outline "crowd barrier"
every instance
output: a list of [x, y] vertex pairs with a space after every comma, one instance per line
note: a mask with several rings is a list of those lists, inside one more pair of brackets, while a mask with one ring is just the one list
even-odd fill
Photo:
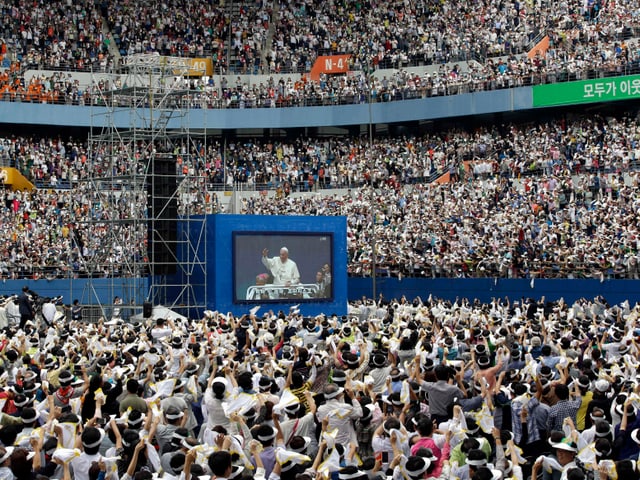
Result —
[[[211, 131], [218, 129], [228, 131], [235, 129], [280, 129], [309, 127], [322, 128], [329, 126], [383, 124], [425, 120], [531, 109], [533, 105], [533, 87], [517, 88], [411, 100], [396, 102], [329, 106], [249, 109], [194, 109], [189, 111], [189, 128], [204, 128]], [[76, 128], [103, 127], [95, 123], [106, 122], [107, 108], [12, 102], [2, 102], [0, 112], [0, 123], [34, 125], [68, 126]], [[141, 117], [132, 119], [130, 110], [123, 108], [113, 114], [113, 126], [120, 128], [146, 127]], [[184, 127], [177, 115], [168, 122], [167, 129]]]
[[[502, 298], [507, 297], [511, 300], [519, 300], [523, 297], [539, 299], [544, 296], [546, 300], [557, 300], [563, 298], [567, 304], [581, 298], [592, 299], [601, 295], [611, 304], [618, 304], [626, 300], [632, 305], [640, 301], [640, 280], [592, 279], [533, 279], [477, 278], [405, 278], [401, 279], [378, 277], [376, 281], [376, 296], [383, 295], [386, 299], [406, 297], [409, 301], [418, 296], [425, 300], [431, 295], [453, 301], [457, 298], [477, 299], [483, 302], [489, 302], [494, 298]], [[373, 295], [372, 278], [362, 278], [350, 277], [348, 281], [348, 298], [352, 300]]]
[[[640, 280], [554, 279], [514, 279], [492, 278], [468, 279], [440, 278], [433, 279], [417, 278], [402, 279], [378, 277], [376, 281], [376, 295], [389, 299], [405, 297], [410, 301], [419, 296], [425, 301], [430, 295], [453, 301], [458, 298], [478, 299], [483, 302], [490, 302], [492, 298], [508, 298], [513, 301], [528, 298], [555, 300], [562, 298], [569, 303], [581, 298], [592, 299], [597, 296], [602, 296], [612, 305], [628, 300], [632, 306], [640, 300]], [[90, 287], [86, 279], [24, 281], [26, 280], [5, 280], [0, 285], [0, 294], [7, 295], [18, 294], [25, 285], [42, 296], [51, 296], [62, 295], [64, 303], [69, 304], [77, 297], [85, 307], [84, 320], [94, 321], [104, 314], [108, 316], [114, 296], [125, 296], [127, 291], [142, 290], [139, 284], [147, 279], [121, 279], [116, 284], [109, 279], [94, 279]], [[373, 283], [371, 278], [349, 277], [347, 282], [348, 300], [353, 301], [366, 297], [370, 298], [373, 294]], [[123, 318], [142, 312], [143, 297], [134, 304], [121, 307]], [[302, 305], [301, 314], [305, 313]]]

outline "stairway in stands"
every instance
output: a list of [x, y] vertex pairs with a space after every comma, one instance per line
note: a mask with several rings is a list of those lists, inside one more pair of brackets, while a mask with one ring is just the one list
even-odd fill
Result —
[[114, 37], [108, 27], [106, 20], [103, 20], [102, 25], [102, 32], [105, 39], [108, 39], [108, 50], [109, 54], [113, 59], [113, 65], [117, 66], [120, 65], [121, 59], [122, 57], [117, 45]]
[[240, 0], [234, 0], [229, 2], [227, 10], [227, 14], [230, 21], [228, 48], [227, 54], [228, 60], [228, 74], [239, 73], [238, 62], [239, 58], [234, 48], [235, 33], [233, 30], [233, 26], [241, 16], [241, 8], [244, 2]]
[[[271, 46], [275, 32], [275, 21], [277, 20], [279, 6], [277, 1], [270, 1], [272, 10], [269, 20], [269, 27], [263, 40], [263, 44], [259, 47], [260, 64], [262, 68], [262, 72], [256, 71], [255, 73], [262, 73], [266, 71], [267, 58], [267, 54]], [[227, 54], [229, 69], [228, 74], [242, 74], [242, 67], [240, 61], [240, 57], [233, 48], [234, 40], [234, 33], [230, 27], [228, 51], [227, 49]], [[238, 25], [242, 15], [242, 6], [248, 4], [239, 0], [233, 0], [228, 4], [227, 13], [231, 26]], [[254, 71], [253, 65], [247, 65], [247, 73], [253, 73]]]
[[103, 37], [106, 41], [109, 54], [113, 60], [112, 65], [116, 66], [116, 67], [120, 65], [122, 56], [119, 50], [119, 47], [114, 36], [109, 27], [109, 23], [104, 11], [101, 11], [101, 30]]
[[278, 21], [279, 9], [279, 2], [274, 0], [273, 7], [269, 27], [265, 41], [261, 51], [261, 64], [263, 71], [262, 73], [267, 73], [269, 60], [267, 55], [273, 47], [273, 39], [275, 34], [277, 21]]

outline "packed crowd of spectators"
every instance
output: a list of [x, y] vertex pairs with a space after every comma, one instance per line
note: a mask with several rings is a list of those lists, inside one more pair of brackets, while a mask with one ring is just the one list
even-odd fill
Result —
[[[287, 188], [287, 193], [328, 188], [358, 187], [366, 183], [404, 185], [422, 182], [436, 175], [448, 172], [460, 176], [468, 175], [485, 176], [494, 174], [515, 177], [531, 174], [586, 173], [600, 172], [615, 173], [636, 168], [640, 157], [640, 128], [636, 113], [607, 117], [597, 114], [525, 123], [498, 124], [468, 129], [461, 128], [410, 136], [376, 137], [371, 144], [368, 138], [335, 137], [329, 138], [298, 138], [294, 140], [232, 139], [208, 138], [190, 146], [180, 145], [163, 154], [158, 145], [153, 150], [143, 141], [114, 143], [97, 140], [89, 157], [87, 139], [26, 136], [0, 137], [0, 163], [15, 167], [28, 179], [41, 188], [70, 188], [91, 177], [143, 174], [151, 152], [175, 157], [176, 175], [205, 177], [209, 184], [233, 186], [241, 183], [256, 188]], [[461, 168], [469, 161], [467, 171]]]
[[[637, 74], [640, 70], [640, 48], [625, 47], [622, 54], [595, 55], [592, 51], [568, 62], [562, 58], [550, 57], [542, 63], [539, 59], [513, 56], [489, 61], [485, 64], [474, 63], [441, 65], [438, 69], [421, 75], [402, 68], [387, 74], [366, 76], [363, 72], [341, 75], [322, 75], [319, 81], [313, 81], [306, 77], [270, 78], [266, 81], [252, 83], [238, 79], [235, 83], [224, 77], [217, 83], [214, 77], [203, 79], [184, 79], [179, 86], [191, 89], [174, 108], [211, 109], [240, 108], [266, 108], [377, 103], [451, 95], [587, 79], [604, 79], [615, 76]], [[0, 98], [7, 101], [77, 105], [104, 105], [111, 89], [123, 84], [121, 78], [110, 82], [102, 81], [83, 86], [70, 74], [60, 73], [36, 75], [25, 81], [17, 68], [13, 73], [0, 73]], [[115, 97], [118, 106], [126, 106], [133, 100], [124, 95]], [[248, 50], [241, 54], [247, 64], [257, 57]]]
[[[639, 306], [610, 305], [602, 298], [574, 302], [496, 299], [489, 303], [427, 299], [354, 302], [346, 315], [304, 316], [304, 308], [239, 316], [207, 311], [201, 319], [153, 319], [130, 325], [117, 314], [96, 324], [83, 324], [81, 309], [69, 307], [70, 321], [47, 305], [36, 315], [26, 293], [0, 307], [0, 478], [126, 479], [219, 477], [240, 480], [351, 480], [408, 479], [521, 480], [541, 474], [564, 480], [611, 479], [639, 480], [640, 424], [638, 417]], [[594, 116], [518, 125], [503, 125], [370, 141], [350, 138], [212, 142], [189, 151], [175, 149], [176, 174], [205, 178], [179, 194], [179, 212], [204, 202], [214, 184], [278, 189], [275, 196], [258, 194], [242, 201], [243, 214], [346, 215], [350, 275], [377, 275], [451, 277], [640, 278], [640, 183], [637, 171], [640, 136], [636, 117], [605, 118]], [[315, 55], [351, 49], [360, 65], [395, 66], [501, 54], [513, 55], [466, 72], [442, 69], [436, 76], [415, 78], [403, 70], [370, 86], [363, 76], [323, 78], [318, 84], [304, 81], [251, 87], [202, 85], [194, 106], [241, 107], [385, 101], [592, 76], [593, 64], [607, 72], [626, 73], [638, 63], [638, 51], [621, 40], [637, 29], [638, 9], [632, 1], [502, 2], [434, 2], [308, 2], [281, 2], [269, 69], [307, 69]], [[81, 275], [89, 262], [103, 267], [103, 275], [123, 275], [126, 262], [144, 263], [146, 226], [130, 219], [145, 216], [145, 199], [126, 189], [99, 190], [86, 178], [140, 174], [150, 150], [143, 142], [114, 152], [76, 139], [0, 138], [0, 158], [41, 187], [30, 192], [2, 191], [0, 202], [0, 275], [4, 278]], [[2, 6], [4, 44], [23, 53], [23, 63], [71, 68], [106, 67], [110, 61], [98, 14], [108, 19], [125, 54], [141, 51], [197, 55], [209, 49], [220, 57], [228, 41], [247, 71], [268, 28], [265, 3], [254, 4], [238, 22], [227, 22], [212, 2], [167, 1], [152, 9], [150, 4], [58, 2], [16, 2]], [[23, 84], [18, 67], [0, 78], [5, 99], [88, 104], [98, 98], [61, 74]], [[547, 32], [552, 42], [546, 59], [518, 59], [537, 34]], [[347, 193], [294, 195], [326, 187], [349, 187]], [[448, 173], [453, 181], [439, 186], [425, 181], [436, 173]], [[184, 12], [204, 19], [204, 27], [185, 24]], [[6, 323], [11, 303], [18, 317]]]
[[215, 66], [225, 64], [230, 30], [224, 4], [208, 0], [190, 1], [171, 0], [160, 3], [151, 1], [135, 2], [120, 1], [116, 2], [105, 2], [103, 13], [118, 49], [123, 56], [144, 53], [177, 56], [212, 58]]
[[99, 193], [85, 185], [81, 188], [63, 191], [40, 189], [29, 191], [12, 191], [6, 190], [2, 192], [2, 230], [0, 234], [2, 253], [0, 271], [3, 278], [15, 279], [20, 278], [69, 278], [89, 274], [118, 276], [128, 274], [126, 264], [138, 256], [145, 254], [145, 243], [146, 227], [137, 230], [134, 224], [121, 224], [109, 221], [108, 229], [104, 222], [110, 220], [127, 219], [133, 209], [132, 205], [143, 205], [142, 199], [134, 197], [131, 193], [124, 192], [116, 196], [104, 192]]
[[[372, 245], [376, 243], [376, 274], [399, 276], [598, 277], [638, 278], [637, 170], [640, 153], [640, 127], [635, 116], [605, 117], [593, 115], [536, 123], [499, 125], [469, 130], [458, 129], [412, 137], [377, 138], [372, 142], [356, 138], [278, 140], [215, 140], [167, 151], [152, 149], [143, 142], [127, 145], [96, 144], [89, 155], [86, 141], [59, 138], [7, 137], [0, 139], [0, 159], [5, 166], [14, 166], [39, 188], [30, 192], [3, 191], [3, 223], [12, 227], [2, 231], [4, 253], [2, 275], [17, 278], [39, 275], [49, 277], [86, 274], [87, 262], [101, 275], [127, 275], [121, 264], [146, 262], [145, 229], [133, 230], [148, 215], [145, 200], [118, 180], [122, 176], [144, 177], [150, 153], [168, 155], [175, 168], [179, 214], [219, 212], [214, 189], [256, 190], [253, 198], [244, 198], [243, 213], [266, 214], [346, 215], [349, 220], [349, 274], [371, 275]], [[349, 188], [345, 195], [297, 195], [328, 188]], [[439, 175], [449, 175], [454, 182], [449, 185], [429, 184]], [[375, 237], [370, 228], [372, 201], [376, 218]], [[108, 189], [95, 188], [98, 177], [107, 180]], [[109, 226], [118, 225], [117, 243]]]
[[578, 80], [606, 78], [640, 73], [640, 49], [634, 41], [633, 48], [625, 47], [621, 53], [615, 53], [616, 47], [598, 56], [589, 51], [577, 58], [555, 57], [542, 61], [538, 58], [512, 56], [495, 60], [489, 59], [486, 64], [474, 63], [441, 65], [438, 70], [420, 74], [401, 68], [387, 75], [367, 75], [361, 71], [343, 75], [321, 75], [320, 80], [314, 81], [304, 76], [298, 79], [270, 77], [268, 81], [258, 83], [222, 81], [219, 85], [192, 80], [189, 85], [193, 91], [190, 97], [184, 99], [183, 108], [261, 108], [341, 105], [374, 103], [426, 98]]
[[106, 70], [111, 64], [113, 60], [108, 51], [107, 41], [102, 32], [102, 16], [97, 2], [88, 0], [72, 1], [59, 0], [49, 1], [31, 1], [22, 0], [15, 2], [1, 2], [0, 7], [3, 20], [0, 29], [0, 37], [2, 41], [2, 56], [12, 54], [11, 59], [20, 61], [23, 65], [33, 68], [45, 68], [67, 70]]
[[232, 15], [231, 22], [231, 54], [230, 63], [231, 67], [225, 71], [230, 72], [236, 72], [242, 74], [262, 73], [262, 55], [267, 43], [272, 14], [272, 2], [268, 1], [248, 2], [238, 6], [238, 15]]
[[307, 72], [318, 55], [348, 53], [354, 56], [353, 62], [361, 69], [372, 67], [393, 68], [482, 59], [527, 53], [543, 35], [547, 34], [551, 37], [552, 56], [583, 58], [591, 62], [597, 57], [582, 57], [584, 50], [595, 49], [600, 55], [608, 55], [615, 44], [619, 46], [626, 37], [638, 35], [639, 21], [634, 3], [629, 1], [620, 2], [600, 1], [585, 2], [578, 0], [559, 3], [549, 1], [527, 2], [514, 1], [506, 2], [483, 1], [479, 3], [411, 1], [385, 2], [370, 1], [346, 2], [310, 0], [302, 2], [284, 2], [279, 11], [270, 66], [270, 71]]
[[[235, 5], [237, 10], [205, 0], [194, 3], [175, 0], [162, 3], [162, 13], [154, 3], [111, 2], [98, 6], [90, 2], [58, 5], [52, 9], [38, 2], [26, 8], [6, 6], [4, 53], [18, 52], [19, 68], [7, 78], [0, 78], [0, 92], [5, 100], [74, 104], [83, 105], [102, 101], [94, 86], [83, 87], [39, 76], [27, 82], [20, 76], [21, 68], [90, 69], [103, 72], [112, 60], [101, 26], [104, 17], [122, 55], [144, 53], [212, 58], [217, 73], [307, 73], [318, 54], [351, 53], [354, 75], [329, 75], [316, 82], [296, 77], [292, 82], [272, 80], [269, 84], [228, 85], [224, 82], [192, 82], [199, 92], [184, 101], [193, 108], [246, 108], [344, 104], [410, 99], [636, 73], [640, 72], [639, 18], [633, 1], [613, 1], [523, 2], [485, 2], [470, 7], [463, 2], [440, 3], [413, 1], [379, 5], [374, 2], [283, 2], [276, 10], [269, 1]], [[545, 53], [530, 57], [525, 52], [547, 33], [550, 42]], [[414, 64], [441, 64], [439, 71], [418, 75], [405, 69]], [[371, 77], [366, 73], [378, 68], [396, 69], [388, 78]], [[266, 46], [273, 15], [277, 16], [272, 49]]]
[[471, 171], [481, 176], [485, 172], [516, 177], [530, 173], [591, 172], [599, 171], [614, 172], [628, 169], [640, 159], [639, 126], [635, 116], [627, 116], [606, 118], [596, 115], [524, 124], [496, 125], [469, 130], [458, 129], [412, 137], [404, 136], [374, 139], [372, 144], [365, 138], [299, 139], [292, 143], [282, 142], [237, 141], [227, 145], [226, 160], [218, 166], [225, 169], [228, 180], [255, 185], [282, 185], [290, 191], [309, 190], [329, 185], [333, 187], [351, 187], [373, 182], [403, 185], [421, 182], [437, 173], [465, 174], [459, 170], [465, 161], [472, 161]]
[[495, 299], [488, 303], [458, 299], [453, 302], [431, 298], [363, 300], [351, 303], [345, 316], [327, 313], [307, 317], [299, 308], [259, 314], [259, 307], [240, 315], [205, 310], [202, 317], [188, 319], [174, 314], [131, 322], [120, 317], [119, 310], [95, 323], [85, 323], [81, 305], [66, 308], [70, 318], [48, 298], [39, 313], [33, 313], [29, 288], [2, 307], [3, 337], [0, 346], [2, 415], [0, 419], [0, 473], [7, 479], [193, 479], [202, 478], [308, 480], [463, 479], [476, 480], [536, 479], [539, 474], [571, 480], [617, 478], [639, 480], [640, 424], [637, 401], [640, 391], [637, 380], [640, 305], [611, 305], [602, 296], [591, 300]]
[[[638, 216], [640, 205], [637, 200], [638, 178], [634, 172], [627, 181], [623, 175], [558, 175], [527, 178], [522, 183], [496, 177], [490, 180], [431, 187], [418, 184], [407, 188], [384, 184], [372, 191], [368, 186], [343, 195], [273, 199], [257, 195], [244, 204], [245, 213], [279, 215], [285, 214], [346, 215], [348, 224], [348, 274], [355, 276], [371, 276], [375, 250], [375, 267], [377, 276], [465, 277], [544, 278], [639, 278]], [[370, 228], [372, 215], [375, 215], [375, 229]]]
[[[98, 277], [142, 276], [148, 274], [148, 245], [150, 206], [147, 202], [147, 192], [124, 189], [115, 191], [111, 188], [100, 189], [90, 182], [82, 182], [72, 189], [58, 190], [46, 188], [23, 191], [3, 190], [0, 196], [1, 207], [0, 224], [3, 228], [0, 234], [0, 248], [3, 256], [0, 262], [0, 277], [6, 279], [30, 278], [35, 279], [74, 278], [91, 276]], [[205, 184], [201, 189], [189, 189], [178, 195], [181, 205], [178, 211], [180, 215], [215, 213], [219, 210], [216, 196], [208, 192]]]

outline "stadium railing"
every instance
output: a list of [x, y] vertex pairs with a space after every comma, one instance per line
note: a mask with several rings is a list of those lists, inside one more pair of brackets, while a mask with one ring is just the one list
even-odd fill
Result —
[[[330, 106], [375, 103], [384, 103], [487, 91], [591, 79], [604, 78], [640, 74], [640, 59], [612, 68], [592, 69], [576, 72], [568, 69], [515, 76], [512, 81], [501, 84], [488, 76], [453, 82], [444, 83], [437, 89], [432, 85], [420, 86], [414, 90], [408, 87], [395, 87], [379, 90], [372, 97], [366, 91], [345, 94], [332, 92], [305, 94], [304, 92], [288, 96], [282, 95], [272, 98], [261, 96], [256, 90], [256, 96], [252, 98], [252, 89], [243, 97], [241, 92], [234, 88], [223, 89], [219, 87], [191, 92], [182, 98], [182, 103], [176, 104], [176, 108], [209, 109], [238, 109]], [[59, 91], [54, 95], [44, 95], [36, 96], [29, 93], [27, 86], [23, 85], [22, 89], [5, 91], [0, 97], [1, 101], [30, 103], [87, 106], [104, 106], [103, 96], [91, 93], [90, 89], [75, 92]], [[124, 107], [129, 106], [124, 99], [114, 95], [115, 106]]]

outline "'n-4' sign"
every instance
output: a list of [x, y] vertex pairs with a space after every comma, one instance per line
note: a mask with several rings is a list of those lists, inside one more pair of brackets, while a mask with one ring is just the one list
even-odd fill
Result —
[[349, 63], [350, 55], [345, 54], [343, 55], [321, 56], [317, 58], [310, 72], [310, 76], [311, 80], [319, 80], [321, 73], [329, 74], [346, 73], [349, 71]]

